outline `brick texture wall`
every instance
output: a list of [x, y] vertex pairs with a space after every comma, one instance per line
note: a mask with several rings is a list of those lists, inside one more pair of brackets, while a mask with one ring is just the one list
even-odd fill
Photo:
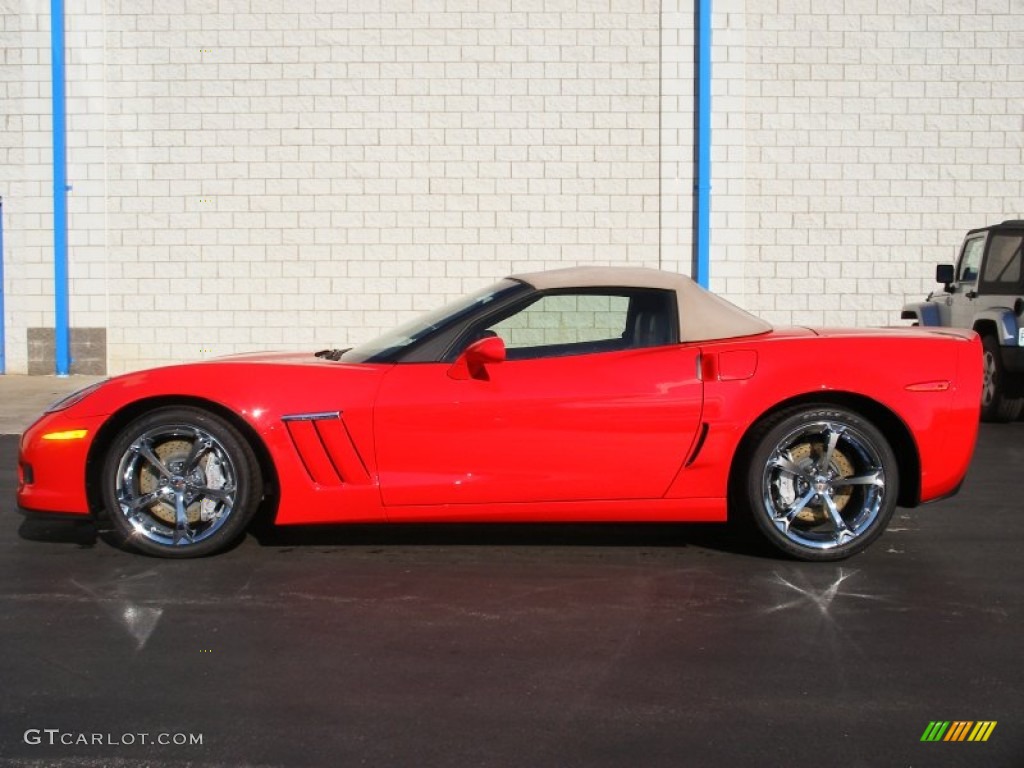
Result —
[[[508, 272], [587, 263], [659, 266], [689, 273], [692, 247], [693, 143], [693, 7], [676, 0], [369, 0], [339, 4], [298, 0], [84, 0], [67, 9], [71, 323], [80, 328], [105, 328], [109, 372], [252, 349], [348, 345]], [[715, 0], [712, 288], [776, 323], [892, 324], [903, 302], [928, 291], [934, 263], [951, 260], [964, 229], [1023, 214], [1024, 4], [1019, 0], [921, 2]], [[0, 0], [0, 117], [0, 195], [4, 195], [8, 372], [27, 370], [27, 329], [53, 326], [49, 15], [47, 4]]]
[[657, 263], [659, 244], [659, 31], [657, 6], [643, 1], [506, 3], [483, 0], [348, 3], [340, 13], [330, 4], [218, 4], [194, 13], [165, 13], [163, 3], [133, 3], [108, 17], [108, 216], [112, 366], [146, 364], [257, 347], [344, 345], [360, 341], [418, 311], [509, 273], [568, 263]]
[[795, 0], [791, 2], [746, 3], [747, 13], [729, 14], [725, 24], [746, 42], [725, 48], [744, 57], [731, 78], [743, 93], [719, 103], [729, 115], [743, 114], [745, 242], [731, 262], [724, 288], [749, 308], [775, 323], [884, 325], [896, 323], [900, 306], [934, 288], [934, 264], [953, 261], [965, 230], [1024, 215], [1024, 4], [1019, 0], [823, 1]]

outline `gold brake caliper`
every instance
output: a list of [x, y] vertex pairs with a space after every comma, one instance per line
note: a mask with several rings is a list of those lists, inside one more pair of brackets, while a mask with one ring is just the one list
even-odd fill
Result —
[[[192, 442], [185, 440], [168, 440], [153, 448], [154, 452], [166, 468], [176, 463], [186, 462], [192, 447]], [[139, 490], [141, 496], [159, 489], [163, 483], [163, 478], [157, 469], [147, 462], [143, 464], [139, 473]], [[152, 504], [149, 508], [150, 514], [162, 521], [172, 525], [177, 521], [173, 500], [160, 500]], [[200, 520], [200, 503], [196, 501], [189, 505], [186, 511], [188, 522], [194, 524]]]
[[[812, 450], [816, 446], [811, 443], [802, 443], [789, 449], [789, 453], [794, 463], [803, 468], [810, 469], [818, 459], [822, 448], [819, 444], [818, 449], [812, 458]], [[808, 523], [818, 523], [827, 520], [829, 516], [826, 506], [820, 498], [816, 498], [796, 515], [796, 519]], [[837, 448], [833, 451], [830, 469], [836, 472], [836, 477], [851, 477], [854, 473], [853, 463]], [[833, 500], [837, 508], [841, 512], [849, 501], [853, 491], [852, 486], [844, 486], [833, 494]]]

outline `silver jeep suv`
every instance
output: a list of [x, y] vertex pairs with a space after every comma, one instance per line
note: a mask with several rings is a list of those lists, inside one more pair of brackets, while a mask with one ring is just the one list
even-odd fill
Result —
[[956, 266], [944, 263], [936, 267], [936, 279], [944, 288], [930, 294], [925, 301], [905, 305], [900, 316], [922, 326], [948, 326], [973, 329], [981, 336], [984, 348], [984, 381], [981, 415], [984, 421], [1004, 422], [1020, 417], [1024, 406], [1024, 252], [1024, 220], [1010, 220], [991, 226], [969, 231], [964, 240]]

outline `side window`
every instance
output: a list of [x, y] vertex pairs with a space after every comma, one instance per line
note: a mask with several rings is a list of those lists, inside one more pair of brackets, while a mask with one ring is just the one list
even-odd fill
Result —
[[514, 349], [617, 340], [623, 338], [628, 310], [629, 298], [623, 296], [581, 295], [545, 295], [518, 313], [495, 324], [488, 329], [502, 338], [508, 350]]
[[583, 292], [561, 291], [543, 295], [527, 306], [488, 325], [478, 336], [497, 335], [505, 342], [509, 360], [585, 354], [670, 344], [678, 340], [678, 325], [675, 312], [675, 294], [669, 291], [621, 289], [604, 292], [587, 291]]
[[1022, 245], [1024, 241], [1021, 233], [1002, 233], [992, 235], [982, 278], [985, 291], [998, 294], [1011, 294], [1020, 292], [1022, 288]]
[[959, 283], [972, 283], [977, 282], [983, 253], [985, 239], [983, 235], [969, 240], [965, 243], [958, 267], [956, 278]]

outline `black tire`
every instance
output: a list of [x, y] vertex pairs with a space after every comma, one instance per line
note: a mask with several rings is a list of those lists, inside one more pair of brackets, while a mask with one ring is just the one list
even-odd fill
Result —
[[242, 536], [258, 507], [262, 496], [262, 480], [259, 465], [250, 445], [234, 426], [216, 414], [193, 406], [162, 407], [138, 418], [123, 428], [107, 449], [102, 468], [102, 497], [114, 540], [124, 548], [159, 557], [176, 558], [202, 557], [222, 551]]
[[836, 561], [861, 552], [883, 533], [895, 509], [899, 489], [898, 464], [893, 450], [881, 432], [864, 417], [847, 408], [825, 405], [806, 405], [783, 411], [754, 428], [744, 466], [739, 469], [747, 474], [735, 487], [743, 493], [746, 510], [762, 534], [775, 547], [793, 558], [810, 561]]
[[983, 347], [984, 377], [981, 405], [981, 421], [1000, 423], [1012, 421], [1020, 417], [1024, 408], [1024, 398], [1008, 395], [1008, 375], [1003, 366], [998, 341], [988, 334], [982, 338]]

